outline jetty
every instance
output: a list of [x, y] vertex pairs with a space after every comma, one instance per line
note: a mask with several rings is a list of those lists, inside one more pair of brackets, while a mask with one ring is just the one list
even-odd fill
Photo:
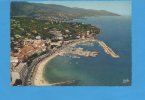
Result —
[[51, 84], [51, 86], [62, 86], [67, 85], [74, 84], [78, 81], [74, 80], [70, 80], [72, 81], [66, 81], [54, 83]]
[[103, 41], [97, 40], [97, 41], [102, 48], [104, 49], [105, 53], [110, 55], [114, 58], [119, 58], [119, 54], [118, 56], [110, 47], [106, 45]]

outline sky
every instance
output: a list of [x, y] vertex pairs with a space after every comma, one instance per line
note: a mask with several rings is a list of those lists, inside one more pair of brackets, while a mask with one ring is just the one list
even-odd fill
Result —
[[[56, 0], [30, 0], [32, 1], [27, 0], [23, 0], [23, 1], [27, 1], [35, 3], [53, 4], [62, 5], [70, 7], [75, 7], [88, 9], [101, 10], [105, 10], [116, 13], [122, 15], [129, 15], [130, 17], [131, 13], [131, 2], [132, 4], [131, 0], [91, 0], [93, 1], [89, 0], [88, 1], [86, 0], [87, 1], [82, 0], [78, 1], [79, 0], [69, 0], [71, 1], [65, 0], [58, 0], [60, 1]], [[17, 0], [20, 1], [22, 0]]]

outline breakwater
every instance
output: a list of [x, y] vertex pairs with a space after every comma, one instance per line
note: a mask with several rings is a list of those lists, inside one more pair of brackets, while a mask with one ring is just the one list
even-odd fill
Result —
[[119, 54], [118, 56], [110, 47], [106, 45], [103, 41], [97, 40], [97, 41], [102, 48], [104, 49], [105, 53], [110, 55], [114, 58], [119, 58]]

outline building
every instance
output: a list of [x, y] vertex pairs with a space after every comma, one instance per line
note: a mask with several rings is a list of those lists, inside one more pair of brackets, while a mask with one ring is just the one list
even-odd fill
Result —
[[70, 33], [70, 31], [69, 30], [65, 30], [66, 33]]
[[90, 34], [90, 31], [87, 31], [87, 36], [91, 35]]
[[63, 44], [66, 45], [70, 43], [70, 41], [64, 41]]
[[84, 39], [85, 39], [85, 36], [83, 34], [81, 38]]
[[10, 60], [12, 70], [16, 65], [17, 67], [17, 65], [19, 61], [18, 57], [15, 57], [11, 56], [11, 62]]
[[37, 41], [38, 40], [41, 40], [41, 36], [36, 36]]
[[63, 38], [62, 34], [60, 34], [56, 36], [56, 39], [61, 40], [63, 40]]
[[19, 62], [18, 57], [15, 57], [11, 56], [11, 61], [9, 62], [14, 63], [18, 63]]
[[62, 31], [50, 31], [50, 34], [54, 35], [55, 39], [62, 40], [63, 40], [63, 36], [61, 32]]
[[79, 35], [75, 37], [78, 39], [80, 39], [82, 37]]
[[12, 84], [16, 84], [17, 79], [18, 80], [21, 80], [23, 84], [24, 82], [28, 72], [28, 68], [27, 63], [19, 63], [19, 64], [15, 69], [11, 71], [11, 80]]
[[63, 41], [62, 43], [62, 41], [57, 41], [59, 42], [51, 42], [50, 45], [53, 46], [58, 47], [62, 46]]

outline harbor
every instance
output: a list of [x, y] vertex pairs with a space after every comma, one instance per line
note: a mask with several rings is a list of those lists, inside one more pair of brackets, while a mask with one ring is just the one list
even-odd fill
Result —
[[[81, 58], [78, 56], [89, 57], [96, 57], [98, 54], [98, 52], [94, 51], [89, 51], [85, 50], [82, 48], [75, 48], [76, 45], [80, 43], [90, 42], [92, 41], [96, 41], [93, 39], [86, 39], [84, 40], [80, 39], [78, 40], [74, 40], [70, 42], [70, 43], [66, 45], [61, 47], [61, 48], [57, 50], [49, 56], [45, 58], [37, 64], [34, 68], [32, 73], [32, 77], [30, 77], [30, 81], [31, 85], [40, 86], [49, 86], [58, 85], [56, 86], [63, 85], [67, 85], [74, 84], [78, 81], [74, 80], [70, 80], [59, 82], [51, 83], [47, 81], [46, 80], [43, 75], [44, 68], [48, 62], [52, 60], [58, 56], [68, 56], [72, 58]], [[78, 64], [78, 62], [75, 63]]]
[[[117, 18], [111, 17], [103, 17], [99, 18], [90, 18], [87, 20], [82, 19], [76, 20], [75, 21], [87, 23], [88, 24], [89, 23], [97, 26], [98, 24], [100, 25], [103, 32], [103, 34], [99, 35], [95, 39], [95, 41], [89, 42], [86, 41], [82, 43], [82, 42], [75, 46], [77, 48], [82, 48], [86, 51], [92, 51], [99, 52], [97, 56], [95, 57], [88, 57], [75, 55], [71, 55], [74, 59], [66, 55], [62, 56], [59, 56], [53, 59], [46, 64], [44, 72], [45, 74], [44, 76], [47, 81], [51, 83], [59, 83], [75, 80], [79, 81], [77, 83], [73, 83], [73, 85], [80, 86], [109, 86], [129, 86], [131, 83], [131, 53], [130, 51], [131, 49], [129, 45], [130, 41], [129, 34], [129, 28], [128, 30], [129, 25], [130, 24], [126, 23], [127, 18], [121, 17]], [[102, 46], [99, 44], [97, 40], [104, 42], [107, 47], [106, 48], [105, 45], [103, 49], [103, 43], [102, 44], [101, 42]], [[119, 19], [121, 24], [117, 25], [114, 23], [118, 23], [118, 19]], [[112, 19], [112, 23], [107, 24], [106, 22], [110, 21]], [[124, 28], [125, 26], [125, 30], [120, 30], [120, 27]], [[113, 51], [111, 52], [112, 51], [104, 52], [108, 50], [109, 50], [108, 47]], [[114, 56], [117, 58], [114, 58], [113, 54], [119, 56]], [[111, 30], [110, 27], [115, 27]], [[56, 84], [59, 85], [61, 84]]]
[[[59, 56], [70, 55], [75, 55], [87, 57], [95, 57], [99, 54], [98, 53], [97, 51], [91, 51], [83, 50], [83, 48], [79, 48], [71, 47], [69, 48], [65, 48], [67, 49], [62, 50], [59, 52]], [[74, 58], [79, 58], [76, 56], [74, 56]]]

